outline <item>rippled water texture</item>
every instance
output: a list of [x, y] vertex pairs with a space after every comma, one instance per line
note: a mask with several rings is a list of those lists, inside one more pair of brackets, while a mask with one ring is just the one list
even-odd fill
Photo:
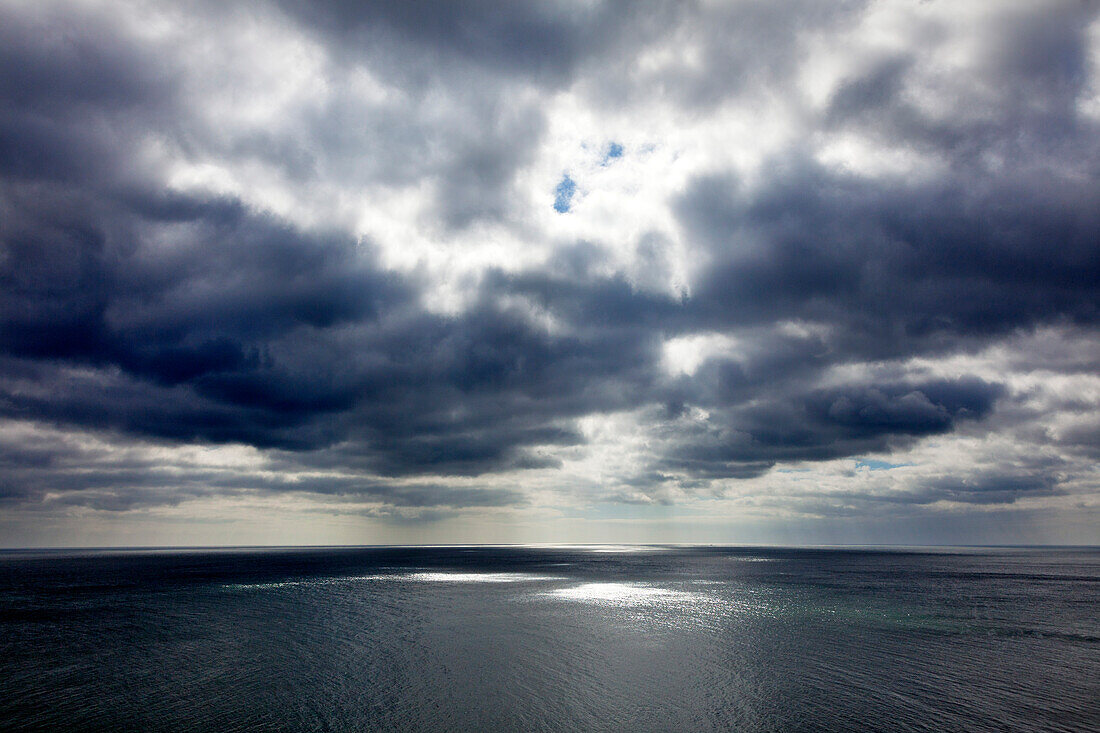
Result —
[[0, 728], [45, 730], [928, 730], [1086, 731], [1100, 729], [1100, 550], [904, 551], [701, 548], [370, 548], [72, 553], [0, 552]]

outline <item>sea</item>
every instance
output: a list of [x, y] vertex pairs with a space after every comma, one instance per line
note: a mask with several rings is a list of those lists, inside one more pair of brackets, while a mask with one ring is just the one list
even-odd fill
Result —
[[59, 731], [1100, 731], [1100, 548], [773, 548], [695, 546], [450, 546], [0, 551], [0, 730]]

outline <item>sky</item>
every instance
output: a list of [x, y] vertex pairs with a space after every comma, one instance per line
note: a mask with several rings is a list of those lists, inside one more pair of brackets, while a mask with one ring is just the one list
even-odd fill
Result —
[[0, 0], [0, 546], [610, 542], [1000, 544], [1100, 544], [1100, 6], [1091, 0], [872, 1], [766, 0], [359, 1], [223, 0]]

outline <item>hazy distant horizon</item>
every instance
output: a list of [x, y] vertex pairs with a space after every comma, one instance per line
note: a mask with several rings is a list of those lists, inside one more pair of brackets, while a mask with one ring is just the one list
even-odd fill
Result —
[[618, 548], [673, 548], [788, 549], [878, 549], [893, 550], [916, 549], [1061, 549], [1098, 549], [1100, 545], [1078, 544], [1053, 545], [1001, 544], [829, 544], [782, 545], [745, 543], [607, 543], [593, 542], [580, 544], [576, 543], [493, 543], [385, 544], [326, 545], [322, 544], [290, 545], [167, 545], [127, 546], [0, 546], [0, 552], [47, 550], [54, 551], [77, 551], [88, 550], [113, 551], [228, 550], [276, 550], [402, 548], [412, 549], [417, 548], [545, 548], [549, 549]]

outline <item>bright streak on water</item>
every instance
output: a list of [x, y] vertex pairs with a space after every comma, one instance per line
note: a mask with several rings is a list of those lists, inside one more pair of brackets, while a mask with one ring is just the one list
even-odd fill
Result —
[[596, 582], [549, 591], [541, 595], [564, 600], [605, 605], [651, 605], [667, 603], [682, 603], [700, 600], [701, 594], [683, 592], [657, 587], [642, 583]]
[[[488, 573], [435, 572], [420, 572], [389, 577], [404, 580], [428, 582], [463, 583], [513, 583], [537, 581], [564, 580], [563, 577], [508, 572]], [[380, 579], [387, 578], [387, 576], [374, 576]]]
[[317, 586], [345, 584], [359, 582], [383, 582], [392, 581], [442, 583], [515, 583], [568, 580], [562, 576], [504, 572], [489, 572], [475, 573], [422, 571], [418, 572], [341, 576], [298, 581], [292, 580], [262, 583], [227, 584], [223, 587], [229, 590], [273, 590], [305, 586]]

